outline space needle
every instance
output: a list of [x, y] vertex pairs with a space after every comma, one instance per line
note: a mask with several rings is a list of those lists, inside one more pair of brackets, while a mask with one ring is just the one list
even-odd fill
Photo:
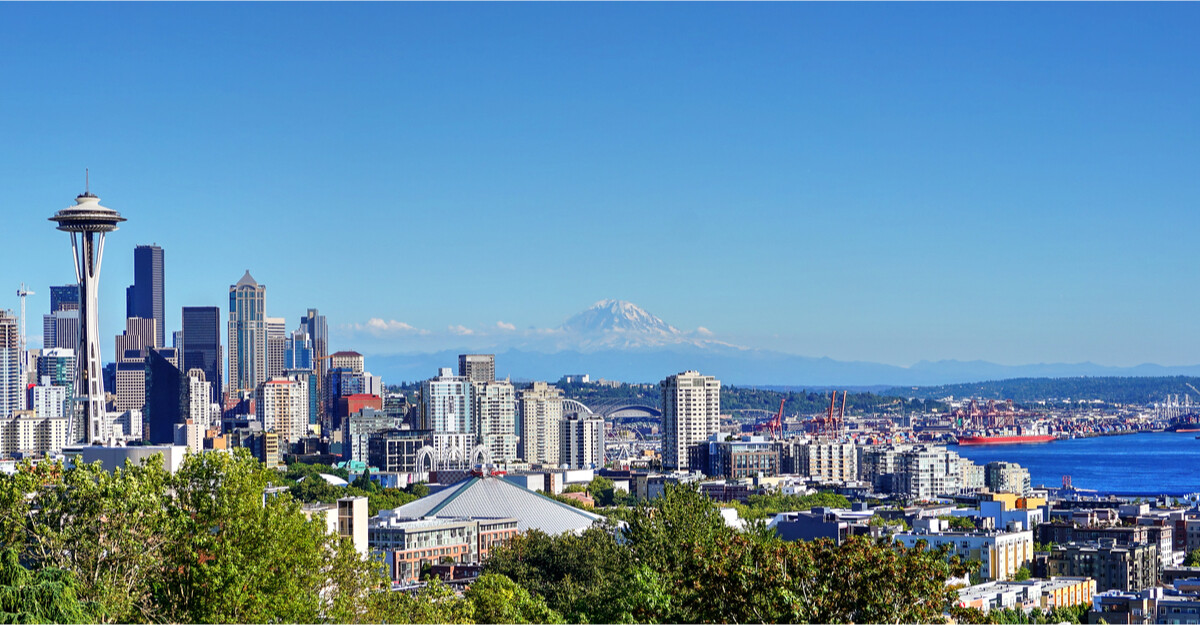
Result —
[[[76, 362], [75, 393], [77, 402], [82, 404], [82, 414], [87, 430], [84, 440], [88, 445], [104, 441], [105, 401], [99, 343], [98, 312], [98, 286], [105, 234], [117, 230], [117, 224], [126, 220], [114, 210], [101, 206], [98, 197], [90, 193], [90, 185], [85, 185], [85, 192], [76, 197], [76, 205], [59, 211], [48, 220], [58, 223], [57, 229], [70, 233], [80, 296], [80, 336]], [[80, 439], [77, 430], [72, 438]], [[79, 420], [72, 419], [73, 428]]]

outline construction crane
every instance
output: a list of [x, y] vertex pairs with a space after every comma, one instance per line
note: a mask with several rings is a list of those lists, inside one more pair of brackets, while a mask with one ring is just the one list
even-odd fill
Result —
[[16, 295], [20, 300], [20, 323], [19, 346], [19, 376], [23, 385], [26, 381], [26, 362], [27, 358], [26, 353], [27, 346], [26, 321], [26, 297], [35, 293], [27, 289], [25, 284], [21, 283], [20, 287], [17, 291]]

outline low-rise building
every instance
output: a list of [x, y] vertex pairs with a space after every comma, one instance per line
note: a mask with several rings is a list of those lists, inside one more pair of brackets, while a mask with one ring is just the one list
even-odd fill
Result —
[[1159, 577], [1159, 563], [1156, 543], [1137, 543], [1130, 545], [1120, 545], [1110, 538], [1098, 541], [1080, 542], [1056, 545], [1051, 550], [1046, 564], [1048, 575], [1055, 576], [1090, 577], [1096, 580], [1098, 590], [1102, 592], [1108, 590], [1137, 591], [1157, 585]]
[[517, 520], [510, 517], [484, 518], [454, 517], [438, 517], [410, 519], [394, 511], [385, 510], [369, 521], [368, 542], [372, 550], [382, 553], [393, 582], [414, 582], [419, 579], [422, 566], [446, 562], [465, 563], [482, 563], [492, 548], [517, 534]]
[[933, 548], [948, 546], [950, 555], [958, 554], [965, 559], [981, 562], [979, 575], [985, 580], [1011, 580], [1020, 568], [1033, 560], [1033, 533], [1027, 530], [1021, 531], [954, 532], [944, 530], [945, 521], [937, 518], [918, 518], [914, 523], [914, 532], [895, 534], [896, 540], [909, 547], [915, 546], [918, 542], [923, 541]]

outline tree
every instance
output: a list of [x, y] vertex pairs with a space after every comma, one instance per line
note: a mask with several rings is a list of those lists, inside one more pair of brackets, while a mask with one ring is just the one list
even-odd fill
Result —
[[437, 577], [428, 579], [426, 586], [415, 594], [399, 591], [385, 591], [372, 594], [369, 599], [369, 612], [364, 622], [398, 624], [411, 624], [434, 623], [448, 625], [467, 624], [474, 623], [474, 605], [471, 601], [460, 598]]
[[77, 596], [75, 579], [68, 572], [54, 568], [42, 568], [34, 574], [20, 564], [16, 552], [10, 548], [5, 548], [0, 554], [0, 623], [76, 623], [97, 622], [102, 621], [100, 607], [94, 603], [80, 601]]
[[1028, 567], [1023, 565], [1016, 572], [1014, 576], [1014, 581], [1024, 581], [1029, 580], [1031, 576], [1031, 572]]
[[76, 459], [68, 469], [59, 464], [20, 467], [16, 475], [0, 478], [0, 502], [12, 505], [3, 523], [6, 545], [17, 551], [22, 561], [37, 569], [62, 569], [73, 577], [80, 600], [96, 603], [107, 617], [123, 622], [152, 619], [158, 610], [148, 581], [161, 575], [164, 549], [177, 537], [173, 530], [168, 492], [171, 476], [162, 466], [162, 456], [154, 456], [141, 465], [127, 464], [109, 473], [99, 463], [85, 464]]
[[464, 598], [472, 603], [474, 610], [474, 618], [477, 622], [501, 624], [520, 623], [563, 623], [562, 617], [556, 612], [549, 608], [541, 597], [531, 594], [525, 589], [506, 576], [498, 574], [483, 574], [464, 592]]
[[485, 565], [485, 572], [506, 576], [531, 593], [544, 599], [548, 607], [570, 622], [616, 622], [620, 607], [613, 604], [612, 598], [620, 595], [632, 564], [629, 548], [616, 540], [614, 525], [604, 524], [587, 529], [579, 535], [567, 534], [551, 536], [537, 530], [528, 531], [493, 549]]
[[1187, 566], [1200, 566], [1200, 549], [1196, 549], [1188, 553], [1187, 557], [1185, 558], [1184, 565]]
[[165, 619], [178, 622], [313, 622], [327, 618], [345, 621], [357, 620], [366, 614], [367, 594], [384, 583], [376, 564], [360, 557], [349, 542], [326, 532], [324, 522], [310, 522], [300, 510], [300, 503], [287, 496], [264, 497], [264, 489], [269, 483], [270, 471], [242, 450], [235, 454], [204, 454], [188, 457], [174, 479], [176, 535], [182, 537], [168, 548], [164, 574], [157, 588]]

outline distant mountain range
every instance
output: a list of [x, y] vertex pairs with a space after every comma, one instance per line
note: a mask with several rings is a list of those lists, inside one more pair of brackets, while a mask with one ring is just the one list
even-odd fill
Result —
[[[670, 374], [692, 368], [717, 377], [725, 383], [739, 385], [806, 387], [852, 386], [928, 386], [1014, 378], [1097, 376], [1200, 376], [1200, 365], [1170, 367], [1151, 364], [1117, 368], [1089, 363], [1059, 363], [1010, 366], [981, 361], [921, 361], [909, 367], [793, 355], [770, 350], [748, 348], [717, 340], [703, 327], [691, 332], [682, 331], [631, 303], [605, 299], [569, 319], [558, 328], [525, 332], [514, 338], [503, 349], [495, 347], [498, 375], [522, 379], [556, 380], [564, 374], [588, 374], [593, 377], [633, 382], [656, 382]], [[368, 355], [368, 368], [389, 383], [430, 378], [441, 367], [456, 367], [458, 353], [481, 351], [466, 345], [461, 349], [416, 354]]]

